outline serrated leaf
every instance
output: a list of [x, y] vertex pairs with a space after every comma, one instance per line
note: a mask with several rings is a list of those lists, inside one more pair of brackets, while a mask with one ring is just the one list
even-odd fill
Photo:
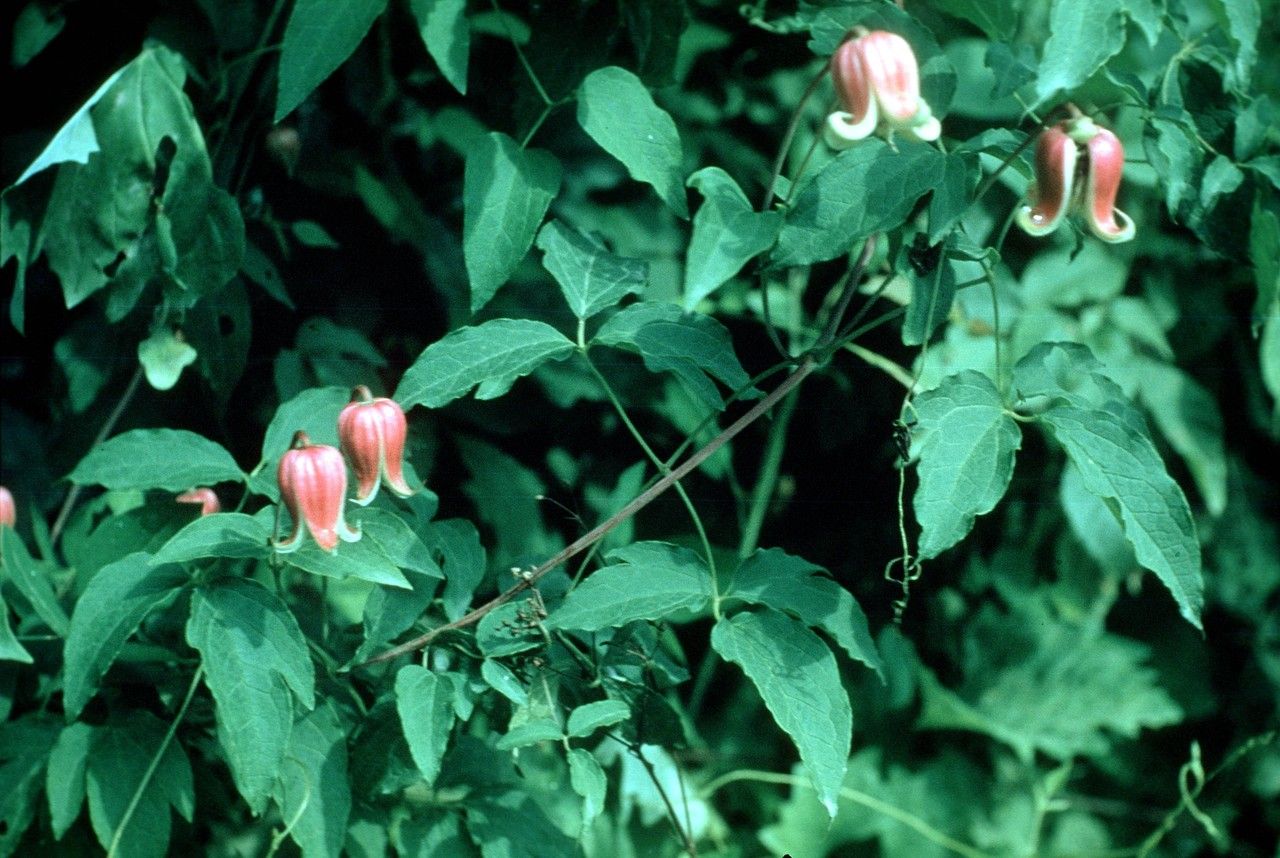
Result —
[[1005, 410], [998, 391], [988, 377], [971, 369], [945, 378], [938, 387], [920, 394], [914, 401], [915, 422], [911, 428], [920, 482], [912, 503], [922, 530], [918, 550], [923, 558], [934, 557], [959, 542], [971, 530], [976, 516], [990, 512], [1004, 495], [1013, 472], [1015, 451], [1020, 448], [1021, 434], [1016, 422]]
[[583, 799], [583, 808], [582, 812], [584, 828], [603, 811], [607, 792], [607, 778], [599, 763], [589, 751], [579, 748], [571, 748], [567, 753], [571, 788]]
[[432, 522], [428, 537], [431, 548], [442, 555], [446, 580], [442, 601], [446, 617], [452, 621], [463, 615], [469, 606], [473, 593], [483, 579], [487, 566], [486, 553], [475, 526], [471, 522], [460, 519]]
[[1019, 17], [1017, 3], [991, 2], [984, 0], [941, 0], [937, 4], [938, 8], [947, 13], [966, 20], [979, 27], [994, 43], [1012, 36], [1017, 26]]
[[574, 709], [570, 714], [567, 726], [568, 736], [576, 738], [586, 737], [598, 729], [618, 723], [630, 717], [630, 707], [623, 700], [607, 699], [582, 705]]
[[258, 518], [241, 513], [215, 513], [197, 518], [172, 537], [151, 558], [151, 565], [182, 562], [207, 557], [264, 558], [270, 555], [270, 528]]
[[472, 312], [481, 309], [503, 284], [508, 280], [528, 251], [551, 202], [558, 192], [561, 180], [561, 165], [551, 153], [534, 149], [522, 150], [514, 140], [504, 134], [493, 132], [480, 138], [467, 152], [464, 176], [463, 250], [470, 286]]
[[305, 710], [313, 709], [315, 676], [305, 639], [288, 607], [262, 586], [246, 579], [224, 578], [197, 589], [192, 596], [191, 615], [186, 628], [186, 642], [200, 651], [206, 683], [215, 700], [218, 739], [226, 755], [236, 786], [254, 813], [261, 813], [270, 797], [288, 750], [296, 704]]
[[692, 233], [686, 255], [685, 278], [682, 302], [684, 309], [692, 310], [705, 298], [738, 273], [748, 261], [769, 249], [777, 238], [782, 225], [782, 215], [778, 212], [757, 213], [735, 181], [720, 167], [706, 167], [692, 174], [686, 183], [700, 192], [705, 200], [694, 215]]
[[970, 207], [971, 198], [981, 174], [977, 157], [971, 154], [962, 152], [952, 152], [945, 157], [938, 185], [934, 188], [928, 211], [928, 239], [931, 244], [939, 243]]
[[306, 858], [337, 857], [342, 854], [352, 803], [351, 788], [348, 779], [347, 731], [336, 707], [331, 701], [325, 701], [296, 721], [291, 732], [286, 766], [281, 771], [273, 795], [284, 819], [291, 822], [289, 833]]
[[99, 682], [127, 640], [151, 611], [175, 596], [188, 577], [178, 566], [151, 566], [149, 553], [135, 552], [102, 568], [91, 580], [74, 608], [65, 649], [64, 686], [63, 706], [68, 720], [74, 720], [96, 691]]
[[226, 481], [242, 481], [244, 476], [231, 455], [220, 445], [192, 432], [172, 429], [136, 429], [118, 435], [93, 448], [80, 462], [69, 477], [72, 482], [81, 485], [100, 484], [112, 490], [157, 488], [177, 492], [199, 485], [209, 485]]
[[87, 763], [96, 728], [84, 722], [75, 722], [65, 727], [59, 735], [50, 753], [46, 776], [46, 792], [50, 813], [50, 824], [56, 839], [61, 839], [79, 815], [85, 799]]
[[109, 76], [98, 88], [76, 111], [59, 130], [47, 146], [23, 172], [13, 186], [20, 185], [33, 175], [51, 166], [66, 162], [86, 163], [92, 154], [100, 150], [90, 111], [115, 84], [128, 67], [128, 65]]
[[712, 380], [714, 378], [733, 390], [745, 387], [751, 380], [737, 359], [728, 330], [710, 316], [683, 312], [677, 305], [657, 302], [640, 302], [626, 307], [603, 325], [592, 340], [592, 345], [606, 345], [638, 352], [648, 369], [654, 372], [670, 371], [674, 373], [700, 401], [717, 410], [724, 410], [725, 403]]
[[870, 632], [865, 614], [851, 594], [834, 581], [821, 575], [826, 570], [801, 558], [790, 555], [780, 549], [757, 550], [743, 561], [735, 572], [727, 598], [736, 598], [792, 614], [807, 625], [825, 630], [853, 659], [862, 662], [884, 678], [884, 665]]
[[1059, 91], [1076, 88], [1122, 48], [1125, 40], [1121, 0], [1054, 0], [1048, 21], [1049, 38], [1044, 47], [1038, 72], [1037, 95], [1042, 102]]
[[[128, 726], [112, 725], [97, 730], [87, 767], [86, 788], [91, 823], [101, 845], [106, 848], [112, 844], [133, 796], [140, 786], [163, 742], [166, 728], [154, 717], [142, 711], [133, 715]], [[170, 742], [165, 748], [113, 853], [126, 858], [159, 858], [167, 854], [170, 834], [170, 805], [190, 822], [194, 806], [194, 784], [189, 761], [179, 743]]]
[[403, 667], [397, 672], [395, 682], [396, 707], [413, 760], [428, 784], [433, 783], [440, 772], [441, 761], [447, 746], [455, 716], [453, 701], [456, 691], [450, 678], [435, 673], [419, 665], [411, 664]]
[[713, 594], [710, 574], [702, 560], [690, 550], [662, 542], [641, 542], [609, 553], [605, 559], [611, 564], [598, 569], [567, 595], [562, 605], [550, 615], [546, 623], [547, 627], [592, 631], [619, 626], [637, 620], [658, 620], [680, 611], [700, 611], [706, 608]]
[[278, 122], [291, 112], [353, 53], [387, 5], [387, 0], [297, 0], [288, 20], [282, 42], [278, 76], [278, 88], [274, 119]]
[[617, 303], [625, 296], [642, 290], [648, 278], [648, 262], [614, 255], [599, 243], [557, 220], [552, 220], [539, 232], [536, 245], [544, 252], [543, 264], [556, 280], [570, 308], [577, 317], [584, 320]]
[[678, 131], [670, 115], [656, 105], [643, 83], [631, 72], [614, 65], [593, 71], [583, 82], [578, 93], [578, 122], [586, 132], [607, 152], [622, 162], [634, 179], [650, 184], [671, 210], [684, 219], [689, 217], [683, 179], [683, 152]]
[[[898, 267], [906, 269], [906, 275], [911, 285], [910, 299], [902, 329], [903, 345], [918, 346], [928, 341], [938, 327], [949, 318], [957, 291], [954, 267], [948, 261], [942, 248], [938, 248], [940, 254], [938, 264], [930, 271], [920, 273], [908, 263]], [[903, 256], [912, 253], [912, 248], [904, 248]]]
[[827, 646], [803, 624], [769, 608], [756, 612], [745, 611], [719, 620], [712, 629], [711, 645], [723, 658], [740, 666], [752, 681], [779, 727], [791, 738], [829, 816], [834, 817], [850, 751], [852, 727], [852, 711], [833, 655]]
[[55, 634], [65, 638], [68, 634], [70, 622], [67, 615], [59, 603], [52, 586], [43, 568], [39, 567], [28, 553], [25, 545], [14, 529], [9, 527], [0, 527], [0, 563], [13, 585], [32, 605], [37, 614]]
[[494, 399], [506, 393], [515, 381], [548, 361], [565, 359], [574, 349], [573, 343], [557, 330], [542, 322], [522, 319], [495, 319], [477, 326], [458, 329], [426, 349], [403, 375], [394, 398], [407, 409], [419, 403], [435, 409], [467, 394], [474, 388], [477, 400]]
[[470, 43], [470, 28], [466, 15], [466, 0], [411, 0], [410, 8], [418, 24], [419, 32], [425, 46], [446, 79], [460, 93], [465, 95], [467, 88], [467, 73]]
[[1248, 89], [1252, 70], [1257, 58], [1257, 40], [1262, 21], [1261, 9], [1258, 0], [1214, 0], [1209, 4], [1219, 21], [1225, 24], [1224, 28], [1235, 49], [1228, 70], [1227, 79], [1230, 86], [1242, 93]]
[[873, 233], [896, 227], [904, 221], [918, 199], [942, 181], [946, 158], [930, 145], [898, 140], [896, 151], [880, 140], [864, 141], [837, 156], [801, 189], [788, 213], [770, 262], [776, 266], [796, 266], [829, 260], [852, 251], [857, 243]]
[[1030, 761], [1038, 751], [1065, 762], [1081, 754], [1100, 756], [1109, 753], [1114, 741], [1111, 734], [1134, 739], [1143, 727], [1159, 727], [1181, 721], [1182, 711], [1161, 686], [1157, 673], [1146, 664], [1151, 653], [1145, 645], [1114, 635], [1080, 630], [1040, 614], [996, 616], [990, 609], [971, 622], [969, 647], [999, 639], [1001, 653], [989, 652], [966, 666], [966, 682], [957, 692], [944, 688], [928, 669], [920, 668], [924, 707], [917, 725], [925, 729], [958, 729], [982, 732], [1010, 745], [1022, 759]]

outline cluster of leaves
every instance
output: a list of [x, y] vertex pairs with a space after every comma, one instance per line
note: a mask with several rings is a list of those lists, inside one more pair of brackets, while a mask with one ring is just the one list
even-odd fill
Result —
[[[1273, 99], [1280, 58], [1267, 55], [1258, 0], [943, 0], [730, 8], [671, 0], [506, 7], [448, 0], [191, 0], [133, 14], [129, 39], [104, 50], [91, 4], [28, 0], [14, 21], [13, 81], [72, 93], [6, 140], [0, 238], [17, 353], [4, 367], [3, 480], [19, 500], [18, 528], [0, 528], [0, 854], [96, 851], [140, 857], [202, 847], [216, 854], [486, 855], [821, 854], [868, 847], [885, 856], [1187, 855], [1209, 843], [1238, 855], [1265, 854], [1280, 823], [1280, 677], [1275, 490], [1256, 478], [1280, 432], [1280, 138]], [[388, 392], [410, 413], [410, 497], [349, 509], [360, 541], [282, 554], [277, 464], [298, 429], [329, 445], [353, 384]], [[1028, 184], [1036, 129], [1068, 101], [1118, 131], [1130, 153], [1121, 202], [1139, 227], [1135, 242], [1110, 247], [1069, 229], [1038, 243], [1008, 231]], [[834, 155], [815, 136], [832, 99], [825, 60], [857, 26], [902, 33], [919, 58], [922, 92], [945, 129], [939, 145], [877, 138]], [[174, 493], [215, 486], [227, 511], [197, 517]]]

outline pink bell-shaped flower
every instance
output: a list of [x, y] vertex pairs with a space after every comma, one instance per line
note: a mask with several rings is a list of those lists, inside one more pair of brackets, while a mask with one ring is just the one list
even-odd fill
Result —
[[8, 488], [0, 485], [0, 526], [16, 527], [16, 506], [14, 498]]
[[1036, 181], [1029, 187], [1030, 201], [1019, 209], [1016, 219], [1020, 227], [1030, 235], [1039, 237], [1054, 231], [1069, 211], [1082, 217], [1090, 230], [1101, 240], [1111, 243], [1126, 242], [1135, 236], [1133, 220], [1114, 206], [1123, 171], [1124, 157], [1123, 145], [1112, 131], [1099, 127], [1087, 117], [1076, 117], [1044, 130], [1037, 141], [1035, 164]]
[[834, 86], [844, 110], [834, 112], [828, 117], [823, 136], [832, 148], [844, 149], [875, 132], [887, 137], [898, 131], [916, 140], [932, 141], [940, 137], [940, 124], [920, 94], [919, 72], [916, 58], [910, 44], [899, 35], [885, 31], [867, 32], [844, 42], [832, 57], [830, 66]]
[[186, 491], [176, 496], [175, 500], [180, 503], [197, 504], [201, 506], [201, 517], [221, 512], [221, 505], [218, 497], [212, 489], [205, 487], [201, 487]]
[[340, 414], [338, 424], [341, 447], [351, 464], [357, 480], [356, 504], [367, 505], [376, 497], [380, 482], [385, 482], [389, 489], [403, 497], [414, 494], [402, 475], [403, 458], [407, 429], [406, 417], [400, 405], [393, 400], [385, 397], [374, 398], [367, 386], [359, 385], [353, 392], [353, 399]]
[[306, 434], [300, 431], [295, 434], [291, 447], [281, 458], [278, 469], [278, 480], [282, 499], [293, 520], [293, 531], [288, 538], [275, 544], [277, 552], [286, 553], [297, 550], [302, 545], [304, 525], [321, 548], [329, 552], [335, 552], [339, 539], [353, 543], [360, 538], [360, 532], [349, 527], [345, 521], [343, 510], [347, 481], [346, 465], [340, 452], [332, 446], [311, 444]]

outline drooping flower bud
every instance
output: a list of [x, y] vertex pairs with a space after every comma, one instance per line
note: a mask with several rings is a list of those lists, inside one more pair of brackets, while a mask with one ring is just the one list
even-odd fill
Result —
[[293, 520], [293, 531], [287, 539], [275, 544], [276, 551], [284, 553], [296, 550], [302, 545], [304, 525], [321, 548], [330, 552], [336, 551], [338, 540], [353, 542], [360, 538], [360, 532], [349, 527], [345, 521], [343, 510], [347, 481], [346, 466], [340, 452], [332, 446], [311, 444], [306, 434], [300, 431], [295, 434], [291, 448], [281, 458], [278, 469], [278, 480], [282, 499]]
[[1020, 227], [1030, 235], [1039, 237], [1054, 231], [1069, 211], [1083, 217], [1091, 232], [1104, 241], [1115, 244], [1133, 239], [1135, 232], [1133, 221], [1114, 205], [1123, 171], [1124, 155], [1123, 145], [1112, 131], [1098, 127], [1090, 118], [1081, 116], [1061, 122], [1043, 131], [1037, 142], [1035, 165], [1036, 179], [1028, 190], [1031, 200], [1017, 211], [1016, 219]]
[[5, 486], [0, 486], [0, 526], [16, 527], [16, 506], [15, 501], [10, 491]]
[[899, 35], [884, 30], [864, 33], [843, 43], [832, 57], [830, 68], [836, 92], [845, 110], [832, 113], [827, 120], [823, 137], [835, 149], [849, 148], [853, 143], [875, 133], [888, 137], [897, 132], [918, 140], [931, 141], [940, 137], [940, 124], [920, 94], [918, 65], [910, 44]]
[[360, 384], [353, 392], [352, 402], [341, 411], [338, 424], [341, 447], [351, 463], [357, 479], [356, 504], [368, 505], [376, 496], [380, 482], [385, 482], [389, 489], [403, 497], [414, 493], [403, 478], [403, 454], [407, 430], [406, 418], [401, 406], [393, 400], [385, 397], [374, 398], [366, 386]]
[[201, 487], [186, 491], [176, 496], [175, 500], [180, 503], [201, 504], [201, 516], [207, 516], [221, 511], [221, 505], [218, 497], [212, 489], [205, 487]]

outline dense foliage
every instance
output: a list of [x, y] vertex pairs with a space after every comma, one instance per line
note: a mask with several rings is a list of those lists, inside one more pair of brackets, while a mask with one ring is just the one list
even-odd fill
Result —
[[30, 0], [12, 5], [0, 244], [5, 286], [0, 527], [0, 854], [452, 856], [667, 855], [1280, 856], [1280, 549], [1274, 462], [1280, 431], [1280, 138], [1273, 3], [1256, 0], [865, 0], [813, 5], [647, 0], [501, 4], [495, 0]]

